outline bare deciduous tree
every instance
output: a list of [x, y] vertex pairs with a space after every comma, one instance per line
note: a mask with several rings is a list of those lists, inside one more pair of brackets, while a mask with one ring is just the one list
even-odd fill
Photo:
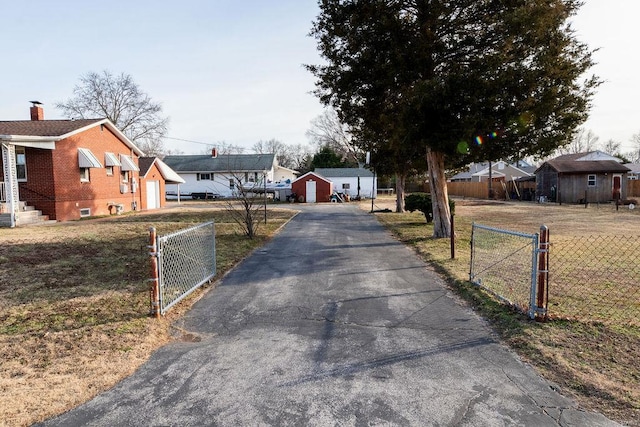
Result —
[[311, 121], [311, 128], [305, 133], [309, 140], [319, 148], [324, 147], [328, 147], [337, 153], [341, 155], [344, 159], [356, 164], [363, 161], [363, 152], [353, 144], [352, 137], [345, 125], [341, 123], [337, 114], [334, 109], [326, 109], [323, 113]]
[[280, 141], [276, 139], [271, 139], [266, 141], [262, 140], [255, 143], [252, 148], [256, 154], [275, 154], [277, 155], [285, 150], [286, 145]]
[[290, 146], [290, 153], [288, 157], [290, 165], [282, 165], [288, 168], [295, 170], [303, 174], [310, 171], [310, 166], [313, 155], [312, 149], [307, 145], [299, 144], [294, 145]]
[[589, 152], [595, 150], [597, 146], [599, 138], [592, 130], [581, 127], [577, 131], [570, 143], [558, 149], [556, 154], [575, 154]]
[[603, 145], [602, 143], [602, 150], [606, 153], [613, 156], [619, 156], [620, 154], [621, 143], [612, 139], [608, 139]]
[[640, 163], [640, 133], [635, 133], [631, 138], [632, 146], [632, 150], [624, 155], [629, 159], [630, 162], [635, 163]]
[[262, 176], [260, 180], [256, 182], [245, 182], [242, 176], [231, 173], [231, 178], [234, 182], [233, 197], [225, 200], [226, 208], [235, 222], [239, 225], [243, 232], [249, 239], [253, 239], [256, 235], [263, 218], [266, 222], [266, 193], [259, 194], [258, 192], [264, 184], [265, 176]]
[[311, 155], [311, 150], [308, 146], [304, 146], [301, 144], [293, 145], [289, 145], [275, 139], [271, 139], [267, 141], [261, 140], [254, 144], [253, 151], [258, 154], [275, 154], [279, 165], [287, 168], [300, 171], [305, 168], [305, 165]]
[[214, 144], [208, 145], [206, 149], [204, 150], [202, 154], [210, 154], [214, 148], [217, 150], [218, 155], [239, 154], [244, 154], [245, 148], [239, 145], [233, 144], [228, 143], [224, 141], [219, 141]]
[[148, 155], [155, 155], [162, 156], [165, 152], [162, 137], [167, 133], [168, 118], [162, 116], [162, 107], [160, 103], [154, 101], [144, 92], [138, 86], [130, 75], [123, 73], [115, 76], [106, 70], [101, 73], [90, 72], [80, 77], [80, 82], [73, 90], [73, 97], [65, 101], [56, 103], [56, 107], [62, 111], [64, 115], [70, 118], [107, 118], [143, 151]]

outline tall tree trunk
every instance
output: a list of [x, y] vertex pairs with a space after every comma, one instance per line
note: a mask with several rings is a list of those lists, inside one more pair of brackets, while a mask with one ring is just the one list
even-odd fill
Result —
[[406, 173], [396, 174], [396, 213], [405, 213], [404, 199], [405, 193]]
[[440, 152], [435, 152], [428, 148], [427, 151], [427, 159], [429, 182], [432, 202], [434, 227], [433, 238], [445, 238], [450, 237], [451, 233], [450, 214], [444, 164], [444, 154]]

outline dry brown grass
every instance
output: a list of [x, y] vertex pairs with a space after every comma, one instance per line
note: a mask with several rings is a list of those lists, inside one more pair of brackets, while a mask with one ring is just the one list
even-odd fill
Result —
[[[449, 279], [453, 288], [490, 321], [506, 343], [519, 353], [522, 359], [536, 367], [542, 375], [560, 386], [563, 392], [572, 396], [585, 408], [600, 412], [613, 419], [631, 426], [640, 426], [640, 329], [623, 321], [602, 323], [595, 322], [559, 321], [536, 323], [500, 304], [484, 292], [468, 283], [470, 256], [469, 246], [472, 222], [527, 233], [536, 233], [543, 223], [551, 229], [551, 239], [590, 235], [623, 236], [640, 236], [640, 211], [621, 207], [617, 212], [614, 205], [592, 205], [587, 208], [581, 206], [456, 199], [456, 260], [450, 260], [449, 239], [431, 239], [432, 226], [426, 224], [421, 213], [379, 213], [378, 217], [400, 240], [414, 247], [417, 253], [434, 264]], [[382, 197], [376, 200], [376, 209], [394, 209], [394, 199]], [[370, 204], [361, 204], [363, 209], [370, 210]]]
[[[269, 210], [269, 225], [253, 243], [239, 237], [237, 227], [219, 210], [213, 210], [215, 202], [202, 205], [158, 212], [152, 215], [136, 215], [59, 224], [51, 227], [0, 229], [0, 415], [0, 426], [28, 425], [65, 411], [89, 399], [135, 371], [155, 349], [172, 339], [170, 326], [205, 290], [198, 291], [159, 321], [148, 317], [147, 270], [147, 229], [153, 224], [163, 234], [215, 218], [217, 226], [219, 276], [267, 238], [290, 217], [291, 213]], [[550, 226], [553, 236], [580, 234], [640, 235], [640, 211], [615, 211], [614, 206], [564, 206], [457, 200], [457, 258], [449, 260], [449, 242], [445, 239], [433, 240], [421, 214], [378, 214], [379, 219], [452, 280], [453, 287], [493, 323], [503, 340], [544, 375], [574, 397], [585, 407], [631, 425], [639, 425], [640, 413], [640, 333], [637, 328], [574, 322], [535, 323], [502, 307], [476, 288], [467, 285], [469, 261], [469, 232], [472, 221], [534, 234], [542, 222]], [[381, 198], [376, 201], [376, 208], [393, 207], [393, 198]], [[362, 208], [370, 209], [370, 202]]]
[[155, 225], [160, 235], [214, 219], [216, 223], [218, 278], [252, 250], [260, 245], [293, 215], [292, 211], [270, 210], [268, 225], [260, 227], [258, 239], [251, 241], [243, 237], [237, 225], [217, 203], [201, 204], [185, 204], [182, 208], [142, 214], [57, 224], [53, 226], [0, 229], [0, 402], [0, 426], [18, 426], [29, 425], [63, 412], [93, 397], [132, 373], [145, 362], [153, 351], [171, 339], [171, 324], [201, 296], [206, 289], [197, 291], [159, 320], [149, 317], [148, 268], [148, 228]]

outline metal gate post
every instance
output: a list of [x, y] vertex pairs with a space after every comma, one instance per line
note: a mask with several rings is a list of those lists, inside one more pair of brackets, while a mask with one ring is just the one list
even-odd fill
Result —
[[150, 300], [150, 314], [158, 319], [160, 316], [159, 287], [158, 256], [157, 249], [157, 240], [155, 227], [150, 227], [149, 232], [149, 249], [151, 273]]
[[540, 233], [538, 253], [537, 286], [537, 293], [535, 317], [537, 321], [545, 321], [547, 317], [548, 290], [549, 256], [549, 230], [547, 226], [543, 225], [540, 228]]

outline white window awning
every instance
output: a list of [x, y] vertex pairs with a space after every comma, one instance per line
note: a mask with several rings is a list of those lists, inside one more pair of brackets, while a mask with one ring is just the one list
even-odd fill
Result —
[[117, 157], [114, 153], [106, 152], [105, 153], [105, 166], [112, 166], [110, 167], [117, 166], [121, 166], [121, 164]]
[[94, 154], [89, 149], [83, 148], [78, 148], [78, 152], [79, 168], [102, 168], [103, 166]]
[[126, 155], [120, 154], [121, 170], [124, 171], [139, 171], [139, 169], [130, 156]]

